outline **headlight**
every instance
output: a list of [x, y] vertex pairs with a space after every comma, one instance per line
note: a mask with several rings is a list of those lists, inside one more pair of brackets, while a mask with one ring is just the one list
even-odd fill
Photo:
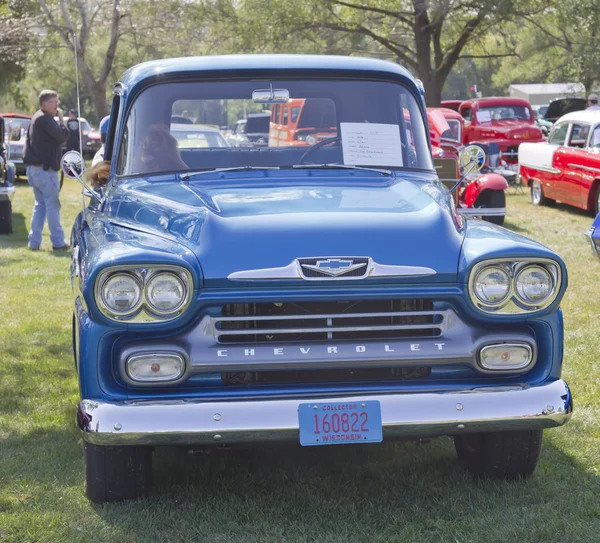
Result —
[[505, 260], [499, 259], [482, 262], [474, 266], [469, 278], [469, 294], [472, 302], [480, 311], [497, 314], [517, 314], [530, 313], [544, 309], [554, 302], [560, 291], [562, 277], [560, 265], [555, 261], [549, 259], [535, 258], [518, 258]]
[[176, 311], [184, 303], [186, 296], [186, 288], [182, 280], [174, 274], [170, 273], [157, 273], [151, 277], [146, 286], [146, 299], [151, 309], [160, 314], [167, 314]]
[[116, 315], [123, 316], [128, 315], [134, 312], [139, 308], [142, 298], [142, 290], [139, 280], [133, 275], [126, 273], [116, 273], [105, 280], [102, 285], [101, 290], [101, 300], [104, 306], [111, 312]]
[[545, 269], [537, 265], [525, 267], [518, 272], [515, 279], [516, 292], [521, 301], [527, 304], [531, 305], [543, 303], [552, 293], [554, 288], [553, 279], [550, 273]]
[[95, 294], [98, 307], [105, 316], [112, 320], [133, 322], [137, 323], [162, 322], [175, 318], [183, 313], [190, 304], [193, 290], [193, 283], [191, 274], [183, 267], [166, 265], [164, 266], [125, 266], [108, 268], [101, 273], [96, 281]]
[[498, 267], [491, 266], [482, 269], [475, 277], [474, 286], [474, 292], [478, 299], [485, 304], [492, 305], [496, 305], [502, 303], [508, 296], [510, 292], [511, 280], [508, 272], [503, 269]]

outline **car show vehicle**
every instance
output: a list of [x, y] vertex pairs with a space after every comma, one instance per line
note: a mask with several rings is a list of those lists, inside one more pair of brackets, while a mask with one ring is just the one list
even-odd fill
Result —
[[[492, 144], [492, 149], [496, 152], [490, 152], [490, 148], [484, 145], [479, 145], [486, 154], [486, 163], [480, 171], [467, 176], [458, 184], [461, 177], [459, 165], [459, 152], [463, 147], [461, 143], [464, 122], [460, 114], [447, 108], [427, 108], [427, 113], [435, 168], [442, 182], [450, 189], [456, 186], [455, 194], [455, 204], [460, 214], [476, 217], [480, 217], [484, 220], [500, 225], [504, 223], [506, 212], [506, 203], [505, 190], [509, 187], [506, 179], [500, 172], [505, 171], [498, 167], [499, 157], [499, 149]], [[507, 175], [516, 175], [509, 171]]]
[[1, 115], [4, 119], [4, 136], [6, 159], [14, 164], [16, 175], [18, 177], [25, 176], [26, 166], [23, 161], [24, 151], [28, 128], [31, 121], [31, 116], [15, 113], [2, 113]]
[[460, 106], [463, 102], [463, 100], [460, 100], [453, 99], [449, 100], [442, 100], [439, 105], [443, 108], [449, 109], [458, 112]]
[[5, 147], [5, 126], [3, 118], [0, 115], [0, 234], [8, 234], [12, 233], [12, 199], [14, 198], [15, 190], [14, 184], [15, 168], [13, 163], [7, 161], [7, 155]]
[[492, 97], [486, 98], [473, 99], [462, 102], [459, 108], [459, 112], [465, 120], [463, 143], [468, 144], [474, 142], [488, 144], [493, 142], [499, 146], [502, 153], [502, 158], [509, 164], [517, 164], [518, 150], [519, 144], [526, 142], [534, 142], [543, 141], [543, 135], [541, 130], [535, 123], [533, 112], [529, 103], [525, 99], [506, 97]]
[[592, 250], [596, 257], [600, 258], [600, 212], [596, 217], [592, 225], [588, 231], [587, 234], [590, 239]]
[[335, 106], [332, 100], [328, 98], [316, 98], [304, 99], [290, 99], [287, 104], [277, 104], [272, 108], [268, 143], [270, 147], [275, 146], [309, 146], [330, 138], [337, 137], [335, 122]]
[[230, 147], [230, 145], [218, 129], [207, 125], [189, 124], [185, 123], [181, 124], [171, 122], [170, 133], [177, 141], [179, 149], [208, 148], [217, 148]]
[[262, 113], [249, 113], [246, 118], [237, 121], [232, 132], [227, 139], [231, 146], [236, 147], [267, 147], [269, 138], [269, 125], [271, 116], [271, 112], [264, 112]]
[[595, 215], [600, 211], [600, 110], [584, 110], [566, 114], [555, 123], [546, 142], [534, 144], [523, 144], [519, 149], [519, 163], [521, 182], [530, 188], [531, 200], [534, 205], [548, 205], [558, 201], [590, 211]]
[[[355, 57], [284, 55], [241, 55], [157, 60], [129, 68], [115, 87], [104, 156], [111, 169], [107, 182], [84, 178], [82, 158], [75, 151], [63, 157], [63, 171], [81, 182], [91, 201], [77, 217], [72, 232], [73, 346], [80, 393], [77, 420], [82, 433], [86, 495], [97, 503], [145, 496], [152, 484], [152, 450], [162, 445], [178, 445], [189, 450], [289, 442], [305, 446], [335, 446], [452, 435], [460, 464], [480, 477], [528, 477], [537, 465], [544, 430], [567, 423], [572, 413], [572, 397], [562, 377], [563, 325], [560, 303], [567, 287], [567, 269], [559, 256], [544, 245], [489, 223], [462, 217], [433, 166], [422, 86], [404, 68], [386, 61]], [[170, 121], [173, 110], [213, 108], [243, 112], [247, 105], [273, 107], [294, 99], [331, 99], [337, 136], [306, 146], [177, 148]], [[484, 165], [482, 149], [470, 146], [459, 155], [466, 173]]]

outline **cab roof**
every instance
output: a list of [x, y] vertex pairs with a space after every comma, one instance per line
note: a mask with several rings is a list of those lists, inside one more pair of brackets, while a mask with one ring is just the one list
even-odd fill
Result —
[[460, 108], [467, 107], [471, 107], [476, 104], [480, 107], [498, 106], [505, 105], [523, 106], [531, 108], [530, 104], [526, 99], [511, 97], [487, 97], [483, 98], [478, 98], [466, 100], [461, 104]]
[[405, 68], [391, 62], [370, 58], [327, 55], [226, 55], [221, 56], [187, 57], [156, 60], [139, 64], [126, 71], [120, 81], [130, 91], [139, 84], [148, 79], [156, 79], [191, 76], [209, 72], [216, 76], [241, 75], [258, 71], [268, 75], [270, 71], [275, 76], [281, 77], [281, 71], [304, 71], [317, 72], [321, 70], [329, 72], [362, 72], [366, 75], [376, 73], [398, 78], [407, 79], [414, 84], [415, 80]]

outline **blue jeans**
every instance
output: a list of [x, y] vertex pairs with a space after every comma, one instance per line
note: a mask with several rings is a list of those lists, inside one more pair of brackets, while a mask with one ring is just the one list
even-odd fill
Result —
[[42, 240], [42, 232], [45, 221], [47, 217], [51, 241], [53, 247], [61, 247], [65, 245], [65, 239], [63, 230], [60, 219], [59, 183], [58, 172], [51, 170], [44, 171], [41, 166], [28, 166], [26, 172], [27, 178], [29, 183], [33, 188], [35, 200], [31, 223], [31, 229], [29, 233], [29, 247], [35, 249], [40, 247]]

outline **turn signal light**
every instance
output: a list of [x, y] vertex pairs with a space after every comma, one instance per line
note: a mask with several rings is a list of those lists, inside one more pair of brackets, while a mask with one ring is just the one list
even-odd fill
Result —
[[132, 380], [142, 382], [161, 382], [177, 380], [182, 376], [185, 370], [185, 362], [182, 356], [176, 353], [138, 353], [130, 356], [126, 362], [126, 370], [128, 375]]
[[491, 370], [516, 370], [525, 368], [530, 364], [533, 358], [533, 352], [531, 346], [527, 344], [500, 344], [496, 345], [489, 345], [482, 348], [479, 357], [480, 364], [484, 369]]

